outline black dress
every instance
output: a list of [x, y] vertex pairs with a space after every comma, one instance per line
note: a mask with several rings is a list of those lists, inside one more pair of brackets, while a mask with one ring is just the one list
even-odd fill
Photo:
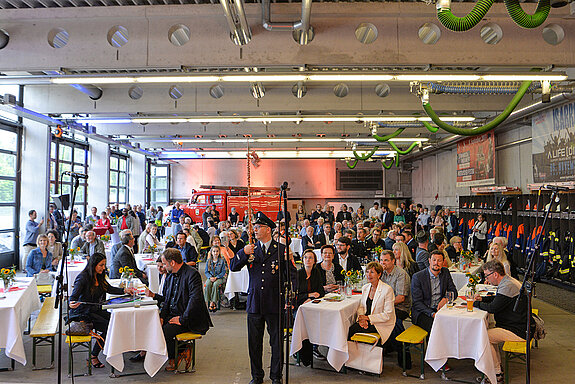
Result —
[[[91, 281], [88, 273], [84, 269], [76, 278], [73, 291], [70, 297], [70, 301], [77, 301], [91, 303], [100, 303], [104, 301], [107, 293], [116, 295], [120, 295], [124, 293], [123, 288], [112, 287], [105, 279], [101, 285], [95, 286], [93, 281]], [[101, 336], [105, 339], [110, 319], [110, 313], [102, 309], [100, 305], [82, 304], [78, 308], [69, 308], [69, 321], [84, 321], [91, 322], [95, 330], [101, 333]], [[98, 342], [95, 342], [92, 351], [92, 356], [98, 356], [102, 348]]]

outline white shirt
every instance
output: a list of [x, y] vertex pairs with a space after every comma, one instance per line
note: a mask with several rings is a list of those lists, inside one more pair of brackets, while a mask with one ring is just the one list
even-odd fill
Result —
[[372, 206], [369, 210], [369, 217], [371, 218], [375, 218], [378, 220], [380, 220], [383, 213], [381, 209], [380, 208], [376, 209], [373, 207]]
[[347, 253], [345, 258], [342, 257], [342, 255], [339, 255], [339, 263], [345, 272], [346, 270], [347, 272], [347, 264], [348, 256]]
[[264, 254], [266, 253], [270, 246], [272, 241], [272, 239], [271, 238], [268, 242], [264, 243], [260, 241], [260, 244], [263, 250]]

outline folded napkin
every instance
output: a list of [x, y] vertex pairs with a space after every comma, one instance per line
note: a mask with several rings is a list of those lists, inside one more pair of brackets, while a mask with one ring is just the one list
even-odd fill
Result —
[[[22, 290], [26, 289], [24, 288], [26, 287], [21, 287], [13, 286], [8, 289], [8, 292], [12, 292]], [[2, 288], [0, 288], [0, 293], [3, 293], [4, 291], [4, 289]]]

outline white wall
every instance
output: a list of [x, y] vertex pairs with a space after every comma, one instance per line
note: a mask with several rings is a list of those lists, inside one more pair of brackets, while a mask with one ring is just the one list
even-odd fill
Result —
[[129, 202], [132, 204], [139, 204], [144, 205], [146, 197], [146, 157], [140, 153], [129, 152], [130, 159], [129, 186]]
[[[459, 196], [471, 195], [471, 187], [456, 187], [457, 152], [456, 147], [449, 149], [413, 162], [415, 168], [412, 172], [412, 184], [413, 200], [428, 206], [439, 204], [451, 207], [457, 207], [459, 202]], [[514, 187], [520, 187], [523, 193], [528, 193], [527, 185], [533, 182], [532, 155], [531, 140], [520, 144], [513, 145], [503, 149], [496, 149], [495, 167], [496, 173], [496, 185]], [[496, 134], [496, 147], [531, 137], [532, 130], [530, 125], [515, 129], [503, 131]]]
[[98, 208], [98, 212], [102, 212], [108, 204], [109, 190], [109, 147], [107, 143], [103, 143], [89, 138], [88, 140], [90, 148], [89, 149], [88, 172], [88, 213], [90, 213], [90, 207], [94, 206]]
[[[341, 201], [345, 199], [365, 199], [372, 202], [376, 191], [336, 191], [336, 169], [347, 167], [344, 162], [336, 160], [295, 160], [263, 159], [259, 168], [251, 169], [251, 185], [261, 187], [279, 187], [284, 181], [288, 182], [290, 188], [289, 197], [295, 199], [317, 199], [323, 203], [327, 199], [337, 199]], [[191, 196], [192, 189], [199, 189], [200, 185], [247, 186], [247, 169], [245, 160], [185, 160], [171, 165], [171, 199], [186, 200]], [[381, 165], [377, 162], [370, 163], [360, 162], [356, 169], [371, 168], [381, 169]]]
[[[29, 220], [28, 211], [32, 209], [36, 210], [38, 214], [38, 221], [45, 217], [47, 212], [47, 203], [49, 196], [49, 161], [47, 161], [47, 153], [49, 153], [50, 139], [50, 134], [48, 126], [28, 120], [24, 120], [22, 148], [21, 189], [20, 224], [20, 254], [23, 254], [22, 242], [24, 238], [26, 222]], [[46, 227], [42, 226], [42, 230]]]

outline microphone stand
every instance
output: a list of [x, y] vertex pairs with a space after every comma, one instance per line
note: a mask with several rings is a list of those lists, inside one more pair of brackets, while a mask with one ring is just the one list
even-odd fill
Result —
[[[70, 208], [70, 214], [68, 220], [68, 224], [66, 229], [65, 240], [63, 238], [63, 256], [61, 262], [60, 270], [56, 279], [57, 281], [55, 308], [59, 310], [58, 333], [58, 352], [57, 356], [58, 362], [57, 383], [60, 384], [62, 381], [62, 348], [63, 326], [63, 300], [65, 293], [67, 293], [69, 281], [68, 282], [67, 261], [71, 239], [69, 239], [71, 226], [71, 218], [75, 202], [77, 190], [79, 186], [79, 177], [75, 175], [71, 175], [72, 179], [74, 183]], [[64, 273], [66, 276], [66, 281], [64, 281]], [[73, 382], [73, 370], [71, 376]]]
[[[526, 268], [522, 285], [514, 306], [513, 311], [517, 312], [521, 300], [523, 295], [526, 295], [527, 299], [526, 343], [526, 384], [530, 384], [530, 373], [531, 367], [530, 354], [531, 324], [532, 302], [532, 292], [535, 286], [534, 277], [535, 273], [534, 269], [536, 256], [538, 256], [543, 233], [548, 219], [552, 204], [556, 197], [558, 192], [556, 189], [552, 189], [550, 203], [546, 209], [543, 220], [541, 232], [537, 233], [536, 241], [528, 257], [528, 264]], [[537, 207], [535, 225], [535, 231], [537, 232], [539, 205], [541, 190], [542, 187], [540, 187], [537, 199]]]
[[[287, 189], [288, 183], [284, 182], [281, 187], [280, 198], [280, 210], [282, 200], [283, 198], [283, 214], [285, 222], [285, 231], [284, 235], [285, 245], [285, 253], [282, 258], [280, 254], [280, 247], [278, 247], [279, 282], [280, 286], [280, 297], [283, 293], [285, 304], [285, 327], [280, 316], [279, 327], [279, 332], [285, 350], [284, 354], [285, 360], [285, 384], [289, 384], [289, 376], [290, 338], [291, 334], [289, 328], [291, 323], [292, 311], [292, 290], [289, 264], [290, 260], [289, 255], [288, 232], [289, 226], [289, 221], [287, 206]], [[285, 281], [282, 282], [283, 275], [282, 264], [285, 266]], [[280, 299], [280, 313], [282, 312], [281, 303], [281, 296]], [[281, 238], [281, 231], [277, 234]], [[281, 230], [281, 222], [281, 220], [279, 224]]]

